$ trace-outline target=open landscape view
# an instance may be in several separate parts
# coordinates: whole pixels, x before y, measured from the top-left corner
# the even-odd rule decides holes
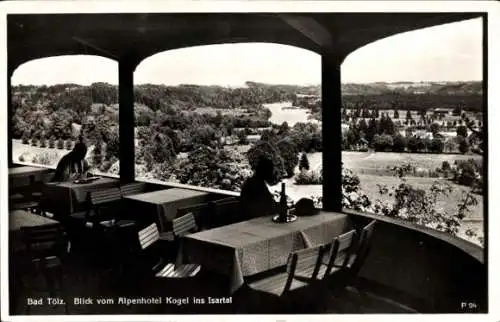
[[[8,226],[8,304],[10,315],[177,314],[362,313],[488,313],[488,139],[487,72],[486,14],[474,12],[357,13],[351,12],[297,13],[130,13],[60,14],[8,14],[8,213],[4,227]]]
[[[286,183],[288,196],[295,201],[303,197],[312,198],[319,204],[322,197],[322,140],[321,128],[321,85],[311,81],[320,79],[319,55],[302,49],[272,44],[238,44],[194,47],[158,54],[144,61],[136,70],[136,79],[155,81],[136,85],[134,89],[136,153],[136,179],[178,183],[238,193],[244,180],[252,174],[252,166],[261,154],[271,154],[279,172],[278,180]],[[342,159],[347,180],[343,206],[399,217],[454,234],[478,244],[483,245],[482,169],[483,83],[473,79],[481,68],[480,57],[472,57],[474,65],[464,68],[472,80],[447,80],[446,74],[431,76],[440,80],[386,81],[344,82],[342,89],[342,123]],[[118,109],[118,90],[117,85],[90,79],[86,85],[69,82],[83,74],[60,70],[54,79],[68,79],[66,83],[29,85],[30,79],[22,80],[30,68],[42,71],[58,62],[67,67],[89,58],[68,56],[34,61],[22,66],[14,77],[20,81],[12,89],[14,109],[13,156],[15,162],[26,162],[54,167],[80,134],[86,138],[90,147],[87,157],[95,173],[119,175]],[[404,34],[388,39],[359,50],[360,54],[344,63],[348,68],[383,48],[388,52],[410,37]],[[467,26],[474,27],[467,33],[477,32],[478,20],[431,28],[453,37]],[[285,73],[298,80],[297,84],[277,85],[263,82],[281,77],[268,75]],[[342,78],[368,77],[355,68],[350,67]],[[170,74],[162,85],[159,67],[165,72],[172,67],[181,80]],[[99,65],[113,71],[113,62],[93,57]],[[433,66],[438,63],[421,55],[417,64]],[[462,46],[452,42],[441,51],[453,58],[453,46]],[[395,54],[390,58],[396,61],[387,68],[404,63]],[[240,80],[260,72],[263,79]],[[256,70],[250,71],[243,63],[250,59]],[[215,67],[210,67],[209,58],[222,70],[215,76]],[[413,215],[407,208],[415,202],[418,208]],[[293,59],[304,61],[304,66],[293,66]],[[375,65],[372,80],[381,72]],[[470,55],[478,55],[479,49],[472,47]],[[442,69],[454,73],[447,62]],[[201,83],[178,84],[199,79]],[[270,189],[279,191],[279,182]],[[414,39],[425,31],[415,31]],[[288,57],[279,63],[277,57]],[[414,53],[408,60],[416,60]]]

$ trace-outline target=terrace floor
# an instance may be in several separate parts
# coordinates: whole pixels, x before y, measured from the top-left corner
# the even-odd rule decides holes
[[[119,274],[111,273],[90,263],[86,255],[78,254],[66,261],[63,276],[63,292],[58,291],[55,297],[62,297],[67,303],[68,314],[219,314],[286,313],[314,313],[416,313],[416,310],[398,303],[381,294],[378,290],[359,281],[352,286],[334,291],[322,288],[309,295],[300,295],[291,297],[285,301],[262,295],[243,287],[232,296],[232,304],[193,304],[194,298],[204,298],[207,302],[209,297],[223,297],[225,294],[223,285],[227,285],[223,278],[202,270],[197,278],[191,281],[177,280],[152,280],[144,279],[132,272]],[[16,287],[15,301],[11,306],[11,315],[62,315],[66,314],[63,305],[50,306],[46,304],[30,306],[28,310],[26,304],[28,298],[37,299],[42,298],[46,303],[49,296],[42,274],[22,280],[30,287],[22,288]],[[134,298],[147,297],[145,298],[162,297],[162,304],[138,304],[126,305],[117,303],[119,297]],[[172,303],[166,303],[168,297],[179,299],[189,297],[190,305],[176,305]],[[93,305],[74,305],[74,298],[91,298]],[[97,300],[112,298],[115,304],[97,304]]]

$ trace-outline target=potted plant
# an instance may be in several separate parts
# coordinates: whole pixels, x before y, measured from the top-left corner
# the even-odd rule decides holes
[[[55,147],[55,137],[53,136],[51,136],[49,140],[49,141],[48,145],[50,149],[54,149]]]
[[[64,149],[64,141],[61,137],[57,142],[57,149],[61,149],[60,150]]]

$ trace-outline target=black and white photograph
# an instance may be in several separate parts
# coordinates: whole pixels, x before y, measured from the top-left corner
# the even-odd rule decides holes
[[[8,3],[4,6],[6,82],[2,116],[1,212],[2,258],[2,320],[46,316],[89,316],[94,320],[118,315],[147,316],[229,314],[278,315],[464,314],[483,315],[493,310],[490,258],[493,205],[490,170],[496,161],[490,157],[493,110],[491,73],[491,7],[484,2],[434,6],[393,4],[394,10],[359,2],[357,7],[334,1],[287,1],[294,9],[277,1],[210,5],[207,0],[177,8],[151,1],[147,6],[114,3],[86,8],[80,1],[57,5],[48,1],[37,10]]]

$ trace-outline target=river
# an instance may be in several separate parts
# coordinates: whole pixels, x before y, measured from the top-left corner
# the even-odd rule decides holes
[[[293,126],[297,123],[302,122],[307,122],[320,123],[316,120],[308,120],[309,110],[300,108],[292,109],[286,107],[292,107],[292,102],[280,102],[278,103],[263,104],[264,107],[269,109],[272,114],[269,120],[271,123],[280,125],[284,122],[287,122],[289,126]]]

